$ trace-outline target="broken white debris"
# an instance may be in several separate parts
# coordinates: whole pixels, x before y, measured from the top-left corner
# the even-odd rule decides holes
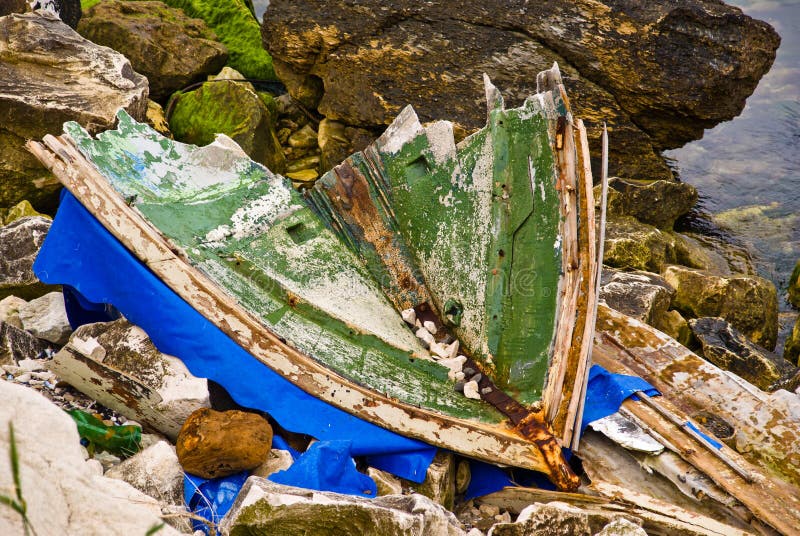
[[[106,356],[106,351],[104,347],[99,344],[97,338],[91,337],[85,340],[78,337],[73,337],[70,343],[74,348],[83,354],[90,357],[98,362],[102,362]]]
[[[416,331],[416,336],[424,342],[424,346],[428,347],[435,342],[433,335],[426,329],[423,327]]]
[[[475,381],[470,381],[464,384],[464,394],[467,398],[479,400],[481,397],[478,388],[478,383]]]
[[[452,357],[449,352],[448,348],[442,344],[436,342],[430,343],[430,351],[440,358],[448,358]]]
[[[437,333],[437,329],[435,323],[431,321],[424,321],[423,326],[430,334],[434,335]]]
[[[416,320],[416,314],[413,308],[402,310],[401,315],[405,322],[414,327]]]
[[[448,347],[447,345],[447,354],[449,355],[445,356],[450,359],[454,358],[457,356],[460,344],[458,340],[454,340]]]

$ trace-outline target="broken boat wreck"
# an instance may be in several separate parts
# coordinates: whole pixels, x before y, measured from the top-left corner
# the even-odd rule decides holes
[[[291,404],[252,402],[277,385],[298,390],[337,412],[335,417],[378,425],[367,432],[384,441],[383,430],[495,464],[541,471],[561,490],[574,490],[582,484],[566,460],[562,449],[578,449],[593,348],[602,365],[613,372],[640,376],[663,391],[688,388],[639,362],[647,357],[667,364],[689,358],[657,331],[600,306],[601,324],[595,330],[603,223],[596,228],[586,127],[573,116],[556,66],[538,75],[538,92],[517,108],[506,109],[500,92],[486,78],[487,126],[456,144],[450,122],[440,121],[424,126],[408,106],[373,144],[342,162],[302,194],[289,181],[252,161],[225,135],[202,149],[170,140],[119,111],[117,129],[92,137],[76,123],[66,123],[63,135],[29,143],[28,147],[70,191],[58,215],[63,219],[68,211],[100,223],[155,281],[238,347],[237,352],[195,347],[204,357],[180,356],[194,373],[221,383],[240,404],[267,412],[284,428],[316,437],[327,432],[322,423],[315,431]],[[715,444],[687,418],[706,402],[699,393],[688,403],[650,398],[638,389],[639,401],[627,400],[618,414],[656,438],[662,449],[702,473],[740,524],[790,534],[800,523],[796,478],[775,478],[774,459],[745,458],[727,445]],[[114,303],[159,344],[160,325],[147,326],[147,315],[127,310],[111,295],[85,288],[68,279],[55,282],[75,287],[91,301]],[[619,502],[621,481],[595,473],[591,492]],[[763,404],[738,383],[724,379],[726,392],[753,410]],[[636,494],[624,500],[658,518],[665,505]],[[699,534],[727,533],[699,515],[688,524]],[[798,430],[789,411],[776,410],[767,417],[785,429]],[[187,344],[209,335],[175,327],[171,328]],[[715,410],[734,420],[746,417],[718,402]],[[746,430],[747,438],[763,432],[778,444],[777,430]],[[706,377],[728,376],[695,356],[699,363],[690,366],[717,370]],[[251,361],[233,361],[242,349]],[[75,252],[83,245],[74,232]]]

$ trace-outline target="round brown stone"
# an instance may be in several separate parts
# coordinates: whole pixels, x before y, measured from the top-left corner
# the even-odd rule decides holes
[[[205,407],[192,413],[185,422],[178,436],[176,448],[179,461],[185,472],[205,478],[214,478],[226,476],[245,470],[256,468],[264,462],[270,451],[273,433],[269,422],[258,414],[234,410],[220,412]]]

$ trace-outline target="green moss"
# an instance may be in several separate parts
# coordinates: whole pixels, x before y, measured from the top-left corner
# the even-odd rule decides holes
[[[259,24],[246,4],[243,0],[164,0],[168,5],[181,9],[190,16],[203,19],[229,50],[230,58],[228,64],[248,78],[271,80],[277,80],[269,54],[263,49]]]
[[[798,262],[795,267],[789,279],[788,292],[789,300],[791,304],[800,309],[800,262]]]
[[[82,12],[85,12],[95,5],[99,3],[101,0],[81,0],[81,8]]]

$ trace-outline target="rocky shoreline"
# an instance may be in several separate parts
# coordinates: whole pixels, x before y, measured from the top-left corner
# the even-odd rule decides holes
[[[464,138],[484,124],[483,72],[515,102],[535,92],[536,73],[557,60],[579,116],[587,119],[593,157],[598,158],[600,124],[609,123],[612,151],[602,298],[608,306],[662,331],[720,368],[733,372],[768,394],[783,390],[794,396],[799,386],[800,322],[778,353],[778,292],[788,292],[791,303],[800,309],[800,262],[786,290],[757,275],[747,250],[701,234],[675,231],[676,221],[696,206],[698,194],[692,186],[675,181],[660,152],[700,137],[704,129],[736,116],[774,59],[780,38],[769,26],[719,2],[702,1],[634,7],[621,2],[547,2],[534,10],[525,3],[469,4],[455,14],[449,4],[272,1],[261,25],[238,0],[211,3],[200,0],[102,0],[86,3],[76,32],[48,11],[31,12],[26,2],[0,17],[0,359],[7,385],[7,417],[42,413],[40,428],[52,431],[51,444],[75,442],[55,465],[80,467],[62,501],[46,495],[35,501],[57,501],[54,523],[70,523],[67,532],[98,533],[99,519],[81,509],[81,504],[98,504],[98,511],[126,511],[114,530],[191,532],[193,516],[184,508],[183,472],[212,477],[250,469],[263,478],[292,464],[287,450],[272,448],[274,422],[220,401],[175,358],[160,353],[141,330],[123,319],[70,330],[60,289],[43,285],[31,268],[58,204],[58,182],[23,148],[26,140],[60,133],[63,122],[74,119],[94,134],[112,127],[118,107],[176,140],[205,146],[220,132],[232,137],[252,159],[291,179],[297,189],[309,188],[320,175],[372,141],[406,104],[414,104],[422,120],[453,119],[457,137]],[[324,534],[322,526],[352,527],[358,532],[417,534],[536,534],[545,525],[568,527],[577,534],[642,534],[642,518],[582,513],[558,503],[518,509],[463,499],[470,472],[459,456],[438,456],[421,485],[404,482],[371,466],[368,470],[384,499],[362,501],[249,480],[220,527],[223,533],[242,534],[250,522],[266,531],[296,526]],[[147,432],[135,457],[93,456],[78,447],[69,416],[53,411],[52,405],[95,413],[107,426],[142,425]],[[27,464],[25,456],[49,458],[30,429],[16,428],[24,476],[44,479],[49,469]],[[123,489],[107,477],[131,483],[123,493],[135,507],[75,491]],[[260,518],[247,507],[293,503],[278,521]],[[20,518],[10,509],[0,512],[0,521],[22,530]],[[221,444],[194,453],[194,446],[207,435]],[[286,434],[295,450],[307,450],[310,440]],[[46,515],[32,507],[29,516],[38,533]],[[11,382],[37,390],[51,403],[13,386]],[[230,454],[223,445],[240,442],[243,451]],[[12,439],[0,425],[0,444]],[[192,456],[205,468],[185,465]],[[337,505],[319,512],[318,504]]]

